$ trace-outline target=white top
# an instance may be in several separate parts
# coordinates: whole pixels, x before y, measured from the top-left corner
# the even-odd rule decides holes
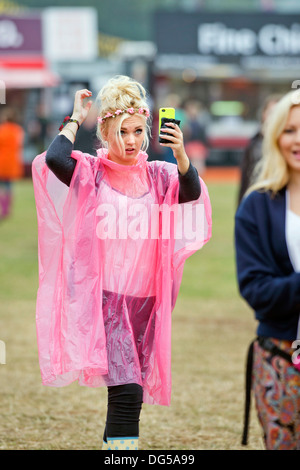
[[[300,215],[298,215],[289,209],[289,193],[287,190],[286,218],[286,241],[291,262],[296,272],[300,272]]]
[[[286,240],[289,256],[294,269],[296,272],[300,272],[300,216],[295,213],[289,209],[290,205],[289,203],[290,197],[288,190],[286,193]],[[300,317],[299,315],[297,338],[300,338]]]

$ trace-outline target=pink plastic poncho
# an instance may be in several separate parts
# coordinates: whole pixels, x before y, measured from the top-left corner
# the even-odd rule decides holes
[[[39,280],[36,317],[39,358],[43,385],[61,387],[77,380],[82,385],[93,387],[137,383],[143,386],[145,403],[169,405],[171,394],[171,315],[179,290],[185,259],[205,244],[211,236],[211,208],[206,186],[201,179],[201,197],[195,202],[177,205],[179,187],[177,166],[166,162],[147,162],[147,154],[140,152],[137,165],[125,166],[108,160],[106,151],[101,149],[96,157],[73,150],[72,157],[78,161],[69,187],[60,182],[45,164],[45,153],[36,157],[33,163],[33,178],[38,220]]]

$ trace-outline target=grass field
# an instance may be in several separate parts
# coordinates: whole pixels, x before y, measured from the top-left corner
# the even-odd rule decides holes
[[[210,182],[208,186],[213,209],[213,236],[210,242],[186,262],[180,294],[173,314],[172,373],[173,381],[172,402],[170,407],[143,405],[140,427],[140,448],[147,450],[163,449],[168,450],[219,450],[262,449],[263,447],[254,407],[252,407],[249,444],[246,448],[240,445],[243,418],[245,357],[247,348],[254,335],[256,325],[251,311],[239,296],[236,285],[233,242],[233,225],[236,200],[236,185],[232,183]],[[76,384],[60,389],[44,387],[41,383],[38,361],[35,326],[35,302],[38,283],[37,248],[37,225],[32,184],[29,179],[16,183],[14,189],[15,197],[13,213],[10,219],[0,222],[0,339],[6,344],[6,365],[0,365],[0,450],[82,449],[91,450],[100,448],[106,412],[106,390],[81,387]]]

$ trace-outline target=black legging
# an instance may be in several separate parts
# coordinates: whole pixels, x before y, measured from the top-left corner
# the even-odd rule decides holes
[[[108,387],[108,400],[106,426],[103,437],[104,441],[107,441],[107,437],[139,437],[139,420],[143,399],[143,390],[140,385],[132,383],[133,384],[128,384]]]

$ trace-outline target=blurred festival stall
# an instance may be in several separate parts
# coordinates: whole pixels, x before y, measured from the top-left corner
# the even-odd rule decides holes
[[[165,97],[172,93],[180,96],[182,102],[191,98],[200,101],[208,113],[203,115],[205,121],[210,150],[207,165],[237,165],[246,145],[258,129],[258,112],[265,97],[272,93],[286,93],[293,87],[299,86],[300,52],[300,14],[286,14],[253,12],[241,13],[232,12],[222,13],[175,11],[161,11],[155,12],[155,42],[157,46],[157,53],[154,66],[156,101],[162,103]]]
[[[26,177],[31,175],[31,163],[34,157],[45,149],[58,131],[59,124],[64,116],[71,113],[75,91],[80,88],[87,87],[96,91],[111,74],[120,73],[119,64],[98,58],[98,36],[97,9],[84,7],[72,8],[58,7],[35,10],[24,9],[16,14],[0,15],[0,81],[1,103],[17,109],[20,123],[26,131],[26,139],[24,152],[25,170]]]
[[[259,128],[259,110],[265,98],[272,93],[284,93],[293,87],[299,86],[300,46],[300,0],[231,0],[226,3],[220,0],[125,0],[91,0],[83,5],[83,0],[64,1],[32,0],[0,0],[0,89],[0,104],[6,103],[18,108],[20,121],[26,132],[25,158],[28,175],[33,157],[46,148],[57,132],[61,120],[72,111],[74,92],[84,86],[92,90],[94,97],[110,76],[122,73],[130,75],[141,82],[150,92],[150,105],[154,113],[152,145],[149,150],[150,158],[167,159],[157,144],[157,113],[160,106],[175,106],[187,140],[191,136],[191,129],[186,129],[188,124],[195,125],[195,118],[188,115],[191,110],[198,110],[198,123],[203,129],[206,151],[206,163],[210,166],[237,166],[249,140]],[[15,8],[6,9],[2,5]]]
[[[57,86],[59,82],[59,78],[51,69],[44,53],[43,42],[42,19],[40,13],[25,13],[14,15],[0,15],[0,72],[1,86],[4,104],[16,109],[19,121],[23,127],[25,122],[30,123],[32,119],[36,119],[36,108],[41,99],[41,90],[45,90],[49,87]],[[29,172],[26,164],[26,174]],[[26,149],[25,151],[25,165],[26,163]]]

